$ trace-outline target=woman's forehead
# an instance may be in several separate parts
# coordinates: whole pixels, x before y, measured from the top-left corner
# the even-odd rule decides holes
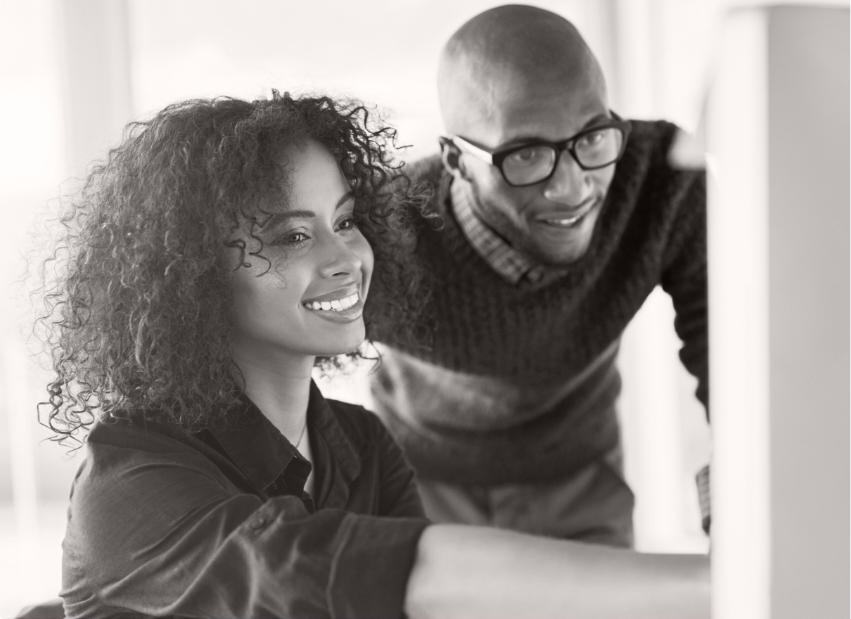
[[[342,196],[350,191],[349,185],[336,159],[326,147],[310,139],[299,149],[291,151],[289,161],[288,199],[285,208],[292,210],[312,209],[319,207],[335,206]]]

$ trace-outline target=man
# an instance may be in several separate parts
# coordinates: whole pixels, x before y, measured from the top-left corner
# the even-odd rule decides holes
[[[385,337],[382,364],[372,383],[375,407],[405,449],[418,474],[426,513],[436,521],[487,524],[539,534],[623,546],[631,546],[633,495],[622,479],[619,432],[614,406],[621,387],[616,361],[620,335],[652,290],[659,284],[673,297],[683,364],[699,381],[697,397],[708,404],[705,223],[705,178],[701,172],[672,169],[665,160],[676,130],[670,123],[621,120],[608,106],[606,84],[598,63],[576,29],[564,18],[536,7],[513,5],[488,10],[463,25],[445,45],[439,64],[438,89],[446,134],[441,140],[441,155],[412,165],[412,177],[436,186],[431,206],[441,217],[441,227],[423,224],[416,249],[436,283],[423,311],[434,333],[429,349],[414,349]]]

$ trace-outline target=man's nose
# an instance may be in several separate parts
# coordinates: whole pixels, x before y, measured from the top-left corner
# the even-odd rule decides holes
[[[565,150],[560,153],[554,173],[548,181],[544,191],[544,196],[549,200],[571,206],[578,206],[587,200],[593,189],[590,176],[586,171],[582,169],[569,151]]]
[[[363,261],[359,255],[341,238],[335,234],[326,241],[319,273],[324,277],[328,278],[349,276],[359,273],[363,265]]]

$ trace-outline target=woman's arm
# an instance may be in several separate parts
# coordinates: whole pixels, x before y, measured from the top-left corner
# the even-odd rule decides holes
[[[552,617],[562,619],[676,618],[683,619],[710,618],[709,558],[704,555],[658,555],[552,539],[488,528],[452,525],[435,525],[426,529],[419,541],[417,557],[408,582],[405,604],[406,614],[412,619],[449,618]]]
[[[556,540],[493,529],[466,526],[434,525],[426,529],[418,543],[415,563],[409,579],[404,607],[412,619],[472,617],[476,619],[498,617],[547,617],[592,619],[596,617],[615,619],[620,617],[664,619],[671,616],[680,619],[709,616],[709,562],[706,556],[640,554],[633,551]],[[420,513],[411,469],[385,429],[376,422],[382,473],[381,515],[416,515]]]

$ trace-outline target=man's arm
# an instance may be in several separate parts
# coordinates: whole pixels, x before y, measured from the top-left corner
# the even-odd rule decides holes
[[[709,420],[708,331],[707,249],[706,234],[706,178],[704,170],[680,171],[681,177],[691,180],[677,198],[678,216],[673,227],[672,240],[666,254],[665,269],[662,276],[662,288],[671,296],[676,314],[674,327],[683,344],[679,354],[686,369],[699,380],[696,395],[704,406]],[[709,480],[709,466],[698,472],[697,479],[703,529],[708,532],[711,521],[711,504]]]
[[[661,284],[664,290],[671,296],[676,314],[674,327],[683,344],[679,355],[687,370],[699,380],[696,395],[704,405],[709,417],[708,328],[706,214],[706,182],[705,173],[701,171],[680,172],[686,180],[685,189],[676,195],[677,216],[672,228],[670,244],[666,249]]]

